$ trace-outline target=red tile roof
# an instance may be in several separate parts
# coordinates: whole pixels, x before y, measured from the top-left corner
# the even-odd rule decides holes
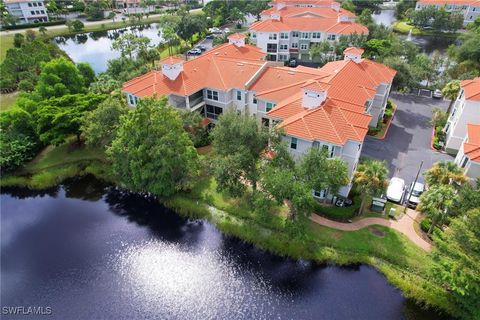
[[[182,62],[185,62],[185,59],[183,57],[179,56],[171,56],[166,58],[165,58],[161,60],[160,59],[160,63],[175,64]]]
[[[467,124],[468,140],[468,141],[463,144],[464,149],[464,153],[471,161],[480,162],[480,124]]]
[[[160,96],[168,94],[189,95],[207,87],[223,90],[228,90],[234,88],[243,88],[245,84],[265,62],[259,60],[266,55],[257,48],[249,45],[242,47],[237,47],[232,44],[224,44],[194,59],[184,62],[183,66],[183,70],[175,80],[171,80],[164,76],[161,71],[153,71],[124,83],[122,91],[127,92],[139,97]]]
[[[261,12],[261,15],[265,15],[278,14],[283,17],[287,17],[303,15],[314,15],[326,18],[333,18],[337,19],[338,16],[345,16],[353,18],[356,15],[347,10],[340,8],[339,11],[332,8],[328,8],[324,7],[320,8],[314,7],[316,8],[308,7],[293,7],[289,6],[278,10],[275,8],[270,8],[265,10]]]
[[[465,98],[467,100],[474,100],[479,101],[480,99],[480,77],[479,77],[469,80],[465,80],[461,81],[461,86],[464,90]]]
[[[239,33],[234,33],[236,34],[232,34],[227,37],[229,39],[244,39],[247,37],[243,34]]]
[[[355,47],[349,47],[344,50],[344,54],[347,53],[351,53],[355,54],[362,55],[364,51],[364,49]]]
[[[270,19],[253,23],[250,27],[250,30],[261,32],[274,32],[299,31],[319,31],[338,34],[351,34],[355,33],[360,34],[368,34],[368,28],[358,23],[346,21],[347,22],[340,22],[335,18],[319,18],[316,16],[302,16],[300,17],[283,17],[279,20],[274,20]]]

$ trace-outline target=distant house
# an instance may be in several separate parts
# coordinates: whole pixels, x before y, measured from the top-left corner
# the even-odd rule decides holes
[[[395,71],[381,64],[362,58],[362,49],[350,48],[345,51],[345,60],[332,62],[319,69],[300,66],[296,68],[284,67],[282,63],[263,60],[265,55],[261,50],[253,46],[245,44],[245,35],[236,34],[229,36],[229,43],[218,46],[193,59],[186,61],[178,57],[170,57],[160,61],[161,69],[153,71],[124,83],[123,90],[129,104],[134,107],[141,98],[167,96],[170,104],[180,110],[199,112],[214,124],[220,115],[227,110],[234,110],[255,116],[259,122],[268,127],[281,126],[285,131],[290,152],[297,159],[311,147],[325,148],[329,156],[341,158],[347,162],[351,178],[357,165],[364,139],[370,125],[375,125],[383,112]],[[319,190],[314,193],[319,199],[328,196],[328,190]],[[348,195],[351,183],[340,190],[341,195]]]
[[[459,10],[457,11],[461,11],[464,16],[464,20],[463,25],[465,26],[469,23],[474,22],[477,17],[480,16],[480,0],[421,0],[417,1],[415,10],[419,10],[423,8],[430,7],[436,7],[437,9],[444,8],[449,12]]]
[[[44,4],[44,0],[37,0],[33,1],[23,0],[4,0],[5,6],[9,13],[17,18],[16,24],[26,24],[44,22],[48,22],[48,16],[47,9]]]
[[[474,79],[461,81],[461,89],[450,114],[445,128],[446,136],[446,151],[451,154],[456,154],[461,147],[467,133],[467,123],[480,124],[480,76]]]
[[[467,126],[467,134],[455,159],[456,163],[465,170],[465,174],[469,177],[473,179],[480,178],[480,124],[472,124],[468,123]]]
[[[341,36],[356,34],[368,34],[368,28],[355,22],[356,15],[341,8],[339,3],[334,1],[314,1],[302,0],[298,1],[288,0],[277,0],[269,4],[273,7],[260,13],[261,20],[251,25],[249,29],[251,36],[250,41],[267,54],[267,60],[278,61],[287,61],[293,58],[305,61],[313,60],[309,54],[310,47],[316,43],[326,41],[333,43],[337,42]]]

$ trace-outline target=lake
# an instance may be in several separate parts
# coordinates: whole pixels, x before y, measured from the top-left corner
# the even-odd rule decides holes
[[[437,314],[423,311],[402,296],[401,292],[388,283],[384,276],[371,267],[362,265],[347,267],[341,267],[287,259],[267,253],[237,239],[224,235],[207,221],[184,219],[164,207],[152,198],[126,192],[104,184],[90,176],[67,181],[61,186],[44,191],[34,191],[18,188],[3,188],[1,198],[1,306],[33,306],[50,307],[52,311],[51,319],[296,319],[418,320],[443,319]],[[5,314],[1,319],[10,319]]]
[[[123,33],[133,33],[139,36],[144,36],[150,38],[150,45],[158,45],[162,41],[157,24],[146,25],[117,29],[106,31],[83,33],[70,36],[59,36],[54,38],[53,41],[58,44],[59,48],[66,52],[71,59],[75,62],[88,62],[97,74],[106,70],[108,65],[108,60],[114,59],[120,57],[120,52],[112,50],[111,45],[114,40]]]

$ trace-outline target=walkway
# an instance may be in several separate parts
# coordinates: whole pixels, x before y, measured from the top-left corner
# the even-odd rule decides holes
[[[397,220],[387,220],[389,219],[370,217],[372,218],[366,218],[350,223],[344,223],[333,221],[315,214],[312,215],[311,220],[321,225],[331,228],[346,231],[355,231],[373,225],[380,225],[392,228],[403,234],[418,246],[427,251],[431,251],[431,244],[418,235],[414,228],[414,223],[418,223],[417,219],[419,215],[418,211],[408,209],[406,214],[404,214]]]

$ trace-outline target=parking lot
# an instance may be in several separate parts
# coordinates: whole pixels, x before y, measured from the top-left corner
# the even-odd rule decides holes
[[[391,93],[390,99],[398,106],[385,140],[381,140],[368,136],[365,141],[362,151],[362,156],[386,161],[389,169],[389,177],[397,176],[405,180],[407,186],[414,180],[421,162],[423,160],[422,172],[430,168],[436,162],[442,160],[453,160],[453,157],[446,154],[437,152],[431,149],[432,126],[430,124],[433,108],[438,107],[445,111],[447,110],[449,102],[438,99],[409,95],[395,94]],[[419,181],[424,182],[423,177],[420,176]]]

